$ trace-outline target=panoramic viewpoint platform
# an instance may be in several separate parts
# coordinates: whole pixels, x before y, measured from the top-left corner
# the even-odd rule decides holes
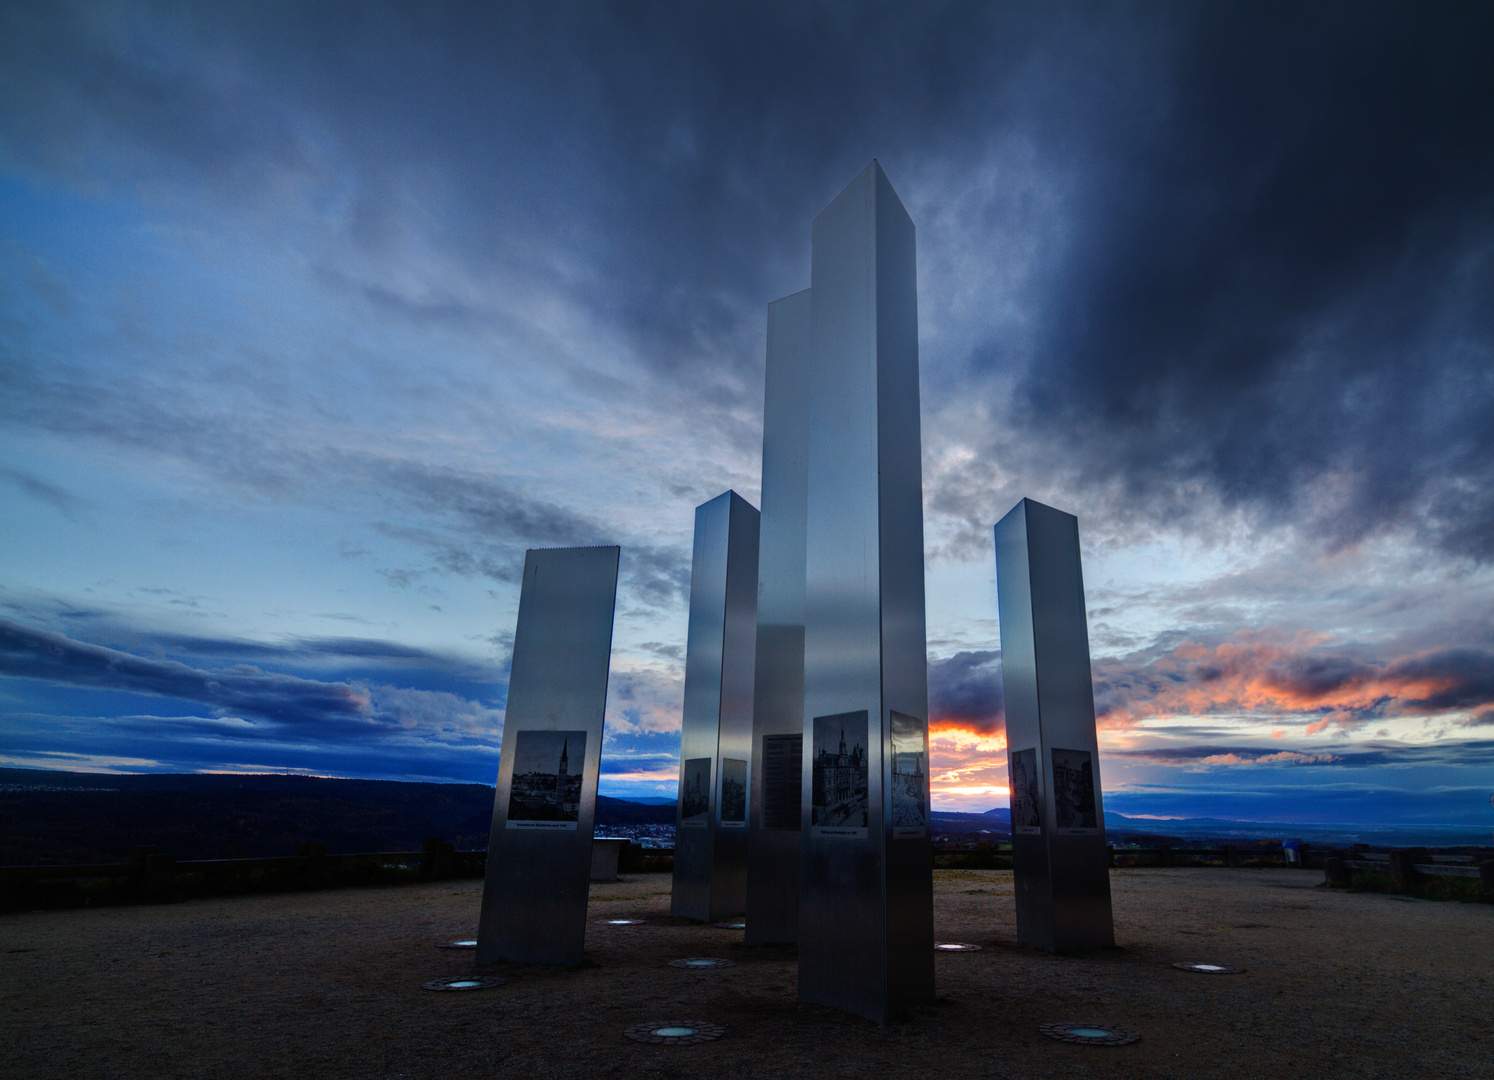
[[[583,964],[572,969],[512,964],[475,966],[473,952],[437,947],[470,936],[478,920],[480,881],[190,901],[182,904],[20,913],[0,918],[0,1033],[13,1074],[44,1079],[104,1071],[118,1077],[440,1076],[777,1078],[806,1075],[984,1077],[1480,1076],[1494,1048],[1487,1026],[1494,906],[1328,890],[1319,871],[1196,868],[1111,870],[1117,949],[1060,957],[1017,945],[1010,870],[935,870],[935,939],[982,946],[936,956],[937,1002],[886,1028],[827,1006],[798,1003],[793,947],[746,947],[742,930],[670,917],[668,875],[643,874],[591,887]],[[446,979],[483,984],[432,994],[425,985]],[[1083,1034],[1113,1029],[1141,1036],[1130,1043]],[[670,960],[727,959],[731,964],[671,966]],[[1042,1029],[1066,1025],[1078,1034],[1060,1040]]]

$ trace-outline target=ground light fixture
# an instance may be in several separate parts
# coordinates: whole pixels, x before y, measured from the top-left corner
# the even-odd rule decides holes
[[[934,947],[935,951],[944,952],[968,952],[981,951],[981,946],[976,944],[957,942],[935,942]]]
[[[716,968],[735,966],[735,961],[722,958],[695,957],[672,960],[668,962],[671,967],[695,969]]]
[[[435,991],[469,991],[486,989],[502,985],[505,981],[502,977],[494,976],[462,976],[434,980],[422,984],[423,989]]]
[[[1190,962],[1174,962],[1171,966],[1180,970],[1209,974],[1228,974],[1241,973],[1246,969],[1230,966],[1210,963]]]
[[[642,925],[646,920],[640,918],[613,918],[597,920],[598,925],[617,926]]]
[[[437,947],[445,949],[475,949],[477,945],[476,939],[457,939],[438,943]]]
[[[640,1024],[627,1028],[624,1033],[627,1038],[642,1043],[658,1045],[684,1045],[716,1040],[724,1033],[725,1027],[695,1020],[668,1020]]]
[[[1133,1029],[1109,1023],[1069,1023],[1042,1024],[1039,1030],[1048,1037],[1070,1043],[1088,1045],[1119,1046],[1139,1041],[1141,1035]]]
[[[723,929],[744,930],[746,926],[745,922],[720,922],[715,925]]]

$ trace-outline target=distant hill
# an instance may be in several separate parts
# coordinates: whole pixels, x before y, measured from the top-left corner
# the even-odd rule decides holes
[[[325,843],[332,852],[416,850],[427,837],[443,837],[464,851],[486,848],[493,806],[493,789],[486,785],[332,779],[297,775],[103,774],[0,768],[0,865],[57,864],[124,861],[135,845],[152,845],[181,859],[287,855],[304,839]],[[1151,819],[1106,812],[1106,832],[1110,842],[1175,843],[1259,842],[1293,837],[1328,846],[1364,842],[1377,845],[1446,847],[1490,844],[1489,830],[1455,826],[1339,825],[1235,821],[1213,818]],[[674,801],[655,797],[646,802],[598,796],[597,829],[634,825],[673,825]],[[933,811],[934,834],[975,833],[1003,839],[1010,836],[1010,810],[998,807],[983,813]]]
[[[597,795],[597,826],[641,824],[676,824],[676,803],[672,800],[665,803],[642,802]]]
[[[493,789],[487,785],[350,780],[293,775],[95,774],[0,768],[0,865],[55,864],[125,861],[135,845],[152,845],[181,859],[292,855],[302,839],[326,843],[331,852],[418,850],[424,838],[440,836],[464,850],[486,849],[493,806]],[[599,796],[597,826],[674,823],[674,805],[652,806]]]
[[[1252,822],[1206,817],[1178,819],[1141,818],[1108,811],[1104,815],[1108,842],[1123,843],[1132,837],[1144,844],[1171,842],[1193,844],[1299,839],[1319,844],[1345,846],[1358,842],[1382,846],[1412,846],[1445,847],[1490,845],[1490,829],[1451,825],[1341,824],[1270,822]],[[934,811],[933,832],[937,834],[990,831],[993,836],[1010,836],[1010,810],[1002,806],[981,813]]]
[[[1259,822],[1206,817],[1175,819],[1137,818],[1107,811],[1105,815],[1107,838],[1113,842],[1123,841],[1128,836],[1157,839],[1172,838],[1188,843],[1299,839],[1323,845],[1346,846],[1359,842],[1386,847],[1407,846],[1448,847],[1490,845],[1490,830],[1471,826],[1426,824]]]
[[[993,838],[1007,838],[1010,833],[1010,814],[1005,807],[983,813],[962,811],[932,811],[932,832],[935,836],[948,834],[987,833]]]

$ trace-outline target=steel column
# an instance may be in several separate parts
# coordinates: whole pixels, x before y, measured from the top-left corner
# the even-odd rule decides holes
[[[933,998],[932,882],[927,779],[927,668],[925,634],[915,228],[879,165],[874,161],[814,220],[810,309],[811,362],[808,383],[809,446],[807,479],[804,757],[801,774],[802,835],[798,997],[852,1011],[882,1024]]]
[[[1095,718],[1077,519],[1066,513],[1024,498],[995,527],[998,596],[1011,798],[1018,941],[1053,951],[1076,951],[1113,946],[1114,936]]]
[[[810,290],[804,290],[769,304],[767,326],[756,667],[753,709],[753,749],[745,942],[752,944],[795,941],[798,935],[800,855],[800,787],[804,726],[804,650],[805,532],[808,422],[806,396],[810,340]]]
[[[758,576],[759,512],[730,490],[696,509],[680,759],[681,769],[677,816],[671,911],[674,915],[712,921],[743,912],[746,904],[748,791],[751,750]]]
[[[477,963],[512,961],[576,966],[581,964],[590,876],[595,808],[620,549],[611,547],[529,550],[525,559],[478,934]]]

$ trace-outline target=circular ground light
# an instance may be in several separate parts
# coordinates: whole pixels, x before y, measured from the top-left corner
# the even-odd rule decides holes
[[[975,944],[954,942],[936,942],[933,948],[937,951],[946,952],[968,952],[981,951],[981,946]]]
[[[494,976],[465,976],[434,980],[423,984],[424,989],[436,991],[465,991],[486,989],[502,985],[505,981],[502,977]]]
[[[614,918],[597,920],[598,925],[620,926],[639,925],[644,923],[645,919],[633,918]]]
[[[718,958],[683,958],[669,961],[669,966],[681,968],[701,969],[706,968],[717,968],[735,966],[735,962],[728,959]]]
[[[718,928],[729,929],[744,930],[746,926],[745,922],[723,922],[715,924]]]
[[[1137,1042],[1141,1035],[1134,1030],[1117,1025],[1105,1023],[1058,1023],[1041,1025],[1039,1030],[1048,1037],[1075,1044],[1117,1046]]]
[[[439,943],[436,947],[446,949],[475,949],[477,945],[476,939],[459,939]]]
[[[1176,962],[1170,965],[1177,969],[1210,974],[1222,974],[1243,973],[1243,968],[1207,963],[1185,962]]]
[[[659,1021],[631,1026],[624,1033],[627,1038],[640,1042],[658,1045],[683,1045],[715,1040],[725,1033],[722,1026],[691,1020],[675,1021]]]

